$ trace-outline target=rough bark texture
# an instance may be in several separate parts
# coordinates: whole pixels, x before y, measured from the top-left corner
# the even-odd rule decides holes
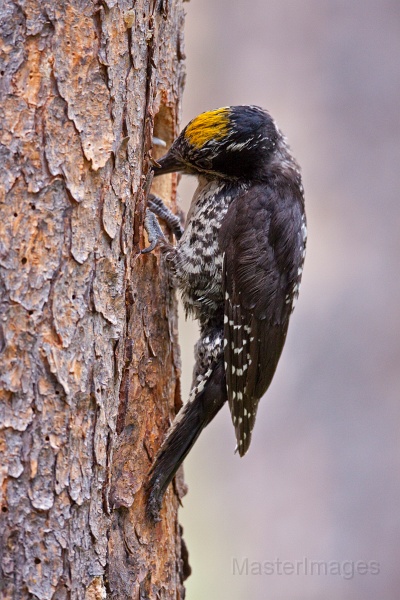
[[[2,0],[0,11],[1,106],[0,172],[0,399],[0,598],[68,599],[135,598],[184,598],[183,580],[189,569],[177,517],[179,497],[185,490],[182,482],[168,492],[160,523],[155,526],[145,522],[142,483],[165,431],[180,404],[179,373],[175,299],[157,255],[141,256],[144,186],[152,133],[170,142],[176,133],[183,82],[183,0],[109,0],[97,3],[86,0]],[[156,191],[166,197],[174,196],[176,180],[170,177]]]

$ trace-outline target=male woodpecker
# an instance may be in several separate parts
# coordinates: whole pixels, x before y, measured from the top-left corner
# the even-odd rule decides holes
[[[285,342],[289,320],[299,289],[303,267],[307,235],[302,182],[299,167],[291,155],[286,141],[267,111],[255,106],[231,106],[203,113],[189,123],[174,142],[167,153],[153,168],[155,176],[173,172],[194,175],[199,179],[183,231],[178,220],[158,197],[150,196],[145,223],[151,245],[142,252],[150,251],[159,243],[166,258],[173,283],[180,289],[185,310],[199,320],[201,335],[195,347],[195,366],[189,399],[179,412],[157,455],[146,482],[149,515],[157,521],[165,490],[202,430],[228,400],[240,457],[249,449],[259,401],[270,385]],[[165,240],[155,215],[165,220],[175,233],[178,243],[174,247]]]

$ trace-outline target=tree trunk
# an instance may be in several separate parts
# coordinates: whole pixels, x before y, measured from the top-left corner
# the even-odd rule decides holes
[[[165,432],[180,403],[176,302],[157,254],[141,256],[144,191],[152,133],[170,143],[176,133],[183,82],[183,0],[136,0],[107,0],[97,3],[86,0],[4,0],[1,7],[0,46],[1,74],[0,275],[0,399],[0,592],[3,599],[37,598],[43,600],[122,598],[175,599],[184,598],[183,581],[189,570],[177,514],[179,496],[185,492],[181,478],[167,494],[160,523],[151,526],[144,517],[143,481]],[[176,179],[172,175],[156,189],[165,199],[175,195]]]

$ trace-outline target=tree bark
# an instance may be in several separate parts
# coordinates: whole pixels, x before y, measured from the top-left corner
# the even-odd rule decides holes
[[[141,257],[139,250],[143,243],[144,190],[152,133],[170,143],[176,134],[184,76],[182,0],[107,0],[99,3],[87,0],[4,0],[1,7],[0,46],[1,73],[0,206],[0,453],[0,592],[3,599],[37,598],[43,600],[122,598],[175,599],[184,598],[183,580],[190,571],[177,517],[179,498],[185,491],[181,476],[167,494],[160,523],[152,525],[145,520],[142,483],[165,432],[180,405],[180,367],[176,301],[157,253]],[[170,175],[155,191],[165,198],[175,197],[176,177]]]

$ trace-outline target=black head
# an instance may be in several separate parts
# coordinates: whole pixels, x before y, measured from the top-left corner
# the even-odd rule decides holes
[[[270,115],[259,107],[251,106],[233,106],[202,113],[189,123],[174,142],[166,155],[158,161],[159,167],[155,166],[154,170],[155,176],[176,171],[189,174],[216,176],[240,179],[256,179],[262,177],[278,143],[279,133]]]

